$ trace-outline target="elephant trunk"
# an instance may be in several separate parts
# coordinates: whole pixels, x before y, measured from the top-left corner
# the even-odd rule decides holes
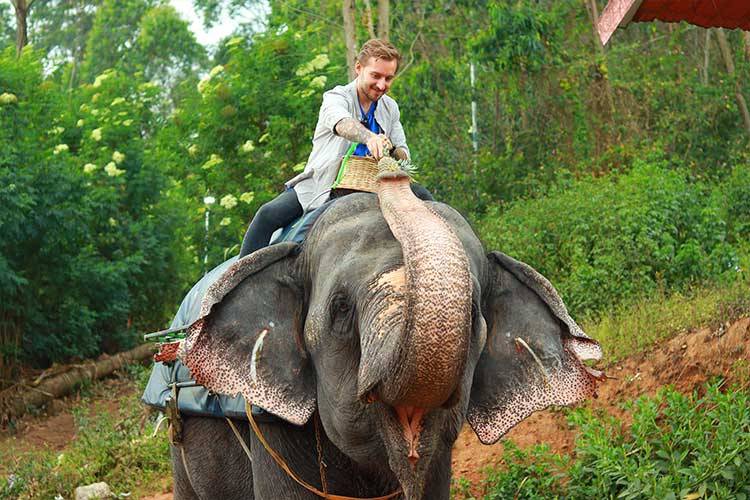
[[[378,177],[378,196],[382,213],[393,234],[402,247],[405,274],[404,319],[399,350],[392,375],[381,381],[379,392],[381,399],[392,406],[412,412],[411,408],[435,408],[445,405],[456,390],[466,362],[470,338],[472,284],[468,259],[461,242],[448,223],[429,206],[414,196],[410,188],[410,177],[402,171],[393,169],[393,160],[385,159],[381,163],[381,172]],[[384,171],[383,162],[392,161],[390,171]]]

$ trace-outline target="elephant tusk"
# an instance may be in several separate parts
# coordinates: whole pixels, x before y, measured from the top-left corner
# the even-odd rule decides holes
[[[251,363],[250,372],[251,378],[254,383],[257,383],[257,373],[256,366],[261,349],[262,350],[264,338],[267,333],[268,333],[268,329],[264,329],[259,336],[254,345],[251,356]]]
[[[540,369],[542,373],[545,385],[549,389],[551,386],[549,380],[549,376],[545,368],[538,357],[528,344],[520,337],[516,337],[515,340],[516,343],[524,347],[529,352]]]

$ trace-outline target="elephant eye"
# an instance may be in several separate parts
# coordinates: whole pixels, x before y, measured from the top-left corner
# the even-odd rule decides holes
[[[335,298],[332,302],[331,312],[332,312],[334,316],[345,315],[351,311],[351,307],[348,302],[345,298],[340,296]]]
[[[334,335],[343,338],[350,338],[355,324],[354,319],[353,306],[344,295],[335,297],[332,301],[330,306],[331,318],[331,329]]]

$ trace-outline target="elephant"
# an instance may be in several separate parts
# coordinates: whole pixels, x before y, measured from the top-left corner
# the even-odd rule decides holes
[[[172,448],[176,498],[254,498],[258,499],[365,498],[449,499],[452,446],[466,420],[484,444],[491,444],[532,413],[552,405],[571,405],[594,395],[602,374],[583,361],[601,359],[601,347],[573,321],[556,289],[533,268],[498,251],[487,253],[470,225],[458,212],[446,204],[419,200],[409,190],[409,176],[393,168],[378,175],[378,193],[354,193],[336,200],[314,223],[304,243],[278,243],[233,262],[209,288],[177,354],[198,382],[218,394],[241,395],[276,418],[256,422],[257,432],[237,419],[234,432],[222,419],[184,416],[182,446]],[[237,438],[246,441],[252,460],[247,457]]]

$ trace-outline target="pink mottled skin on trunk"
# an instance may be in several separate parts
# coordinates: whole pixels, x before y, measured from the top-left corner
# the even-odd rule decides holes
[[[382,399],[395,408],[415,408],[416,427],[409,424],[413,437],[424,412],[444,405],[456,390],[467,359],[471,318],[472,284],[468,260],[461,242],[446,221],[411,192],[409,177],[404,174],[391,173],[378,177],[378,193],[381,210],[394,236],[402,246],[406,276],[406,296],[404,305],[406,318],[402,356],[395,373],[382,381],[381,392]]]

